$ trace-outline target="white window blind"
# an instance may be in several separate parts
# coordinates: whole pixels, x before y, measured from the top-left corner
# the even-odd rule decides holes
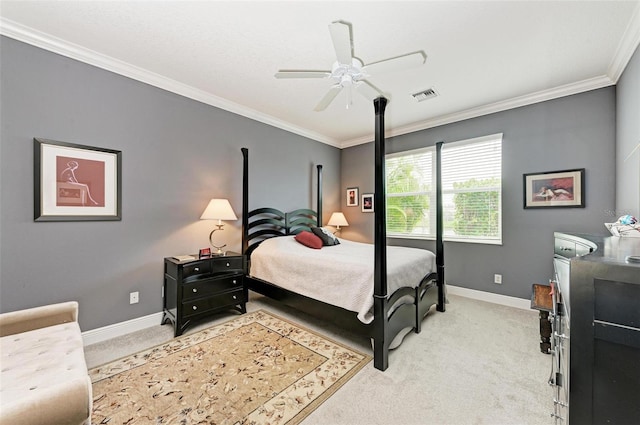
[[[501,204],[502,134],[444,144],[442,151],[442,180],[444,236],[445,240],[501,244]],[[386,159],[387,209],[387,232],[389,236],[400,237],[434,238],[436,214],[435,193],[435,147],[387,155]]]

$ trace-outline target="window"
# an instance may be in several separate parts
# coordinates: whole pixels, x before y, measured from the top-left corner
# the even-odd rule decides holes
[[[442,151],[442,181],[444,240],[455,241],[500,244],[502,240],[501,199],[502,135],[498,134],[464,141],[444,144]],[[386,155],[387,235],[393,237],[426,238],[435,238],[436,209],[435,164],[435,147],[421,149]]]

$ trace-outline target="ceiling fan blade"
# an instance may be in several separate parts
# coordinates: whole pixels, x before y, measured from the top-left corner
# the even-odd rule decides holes
[[[313,111],[323,111],[334,99],[342,89],[341,85],[332,86],[328,92],[316,106]]]
[[[280,70],[275,74],[275,78],[281,79],[292,78],[327,78],[331,76],[331,72],[322,70]]]
[[[362,95],[366,98],[371,101],[379,97],[384,95],[381,90],[380,90],[368,81],[366,80],[360,80],[356,85],[356,90]]]
[[[419,51],[387,59],[369,64],[363,67],[362,71],[369,75],[406,69],[419,66],[425,63],[426,59],[426,55],[423,51]]]
[[[336,21],[329,25],[329,28],[337,59],[340,64],[352,65],[353,48],[351,34],[351,25],[342,21]]]

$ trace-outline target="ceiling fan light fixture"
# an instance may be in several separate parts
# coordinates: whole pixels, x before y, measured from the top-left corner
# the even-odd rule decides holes
[[[353,58],[351,65],[335,62],[332,67],[331,76],[336,82],[342,86],[348,86],[364,78],[364,75],[361,70],[362,66],[362,62],[358,58]]]
[[[345,74],[344,76],[343,74],[340,80],[340,85],[343,87],[349,86],[353,85],[354,81],[352,76],[348,74]]]

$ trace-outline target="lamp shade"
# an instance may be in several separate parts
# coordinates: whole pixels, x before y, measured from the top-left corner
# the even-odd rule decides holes
[[[208,205],[203,213],[199,219],[229,220],[237,220],[237,216],[235,214],[228,200],[226,199],[211,199]]]
[[[339,228],[341,226],[347,226],[349,225],[343,213],[339,212],[334,212],[331,216],[328,222],[328,225],[333,226],[335,226]]]

